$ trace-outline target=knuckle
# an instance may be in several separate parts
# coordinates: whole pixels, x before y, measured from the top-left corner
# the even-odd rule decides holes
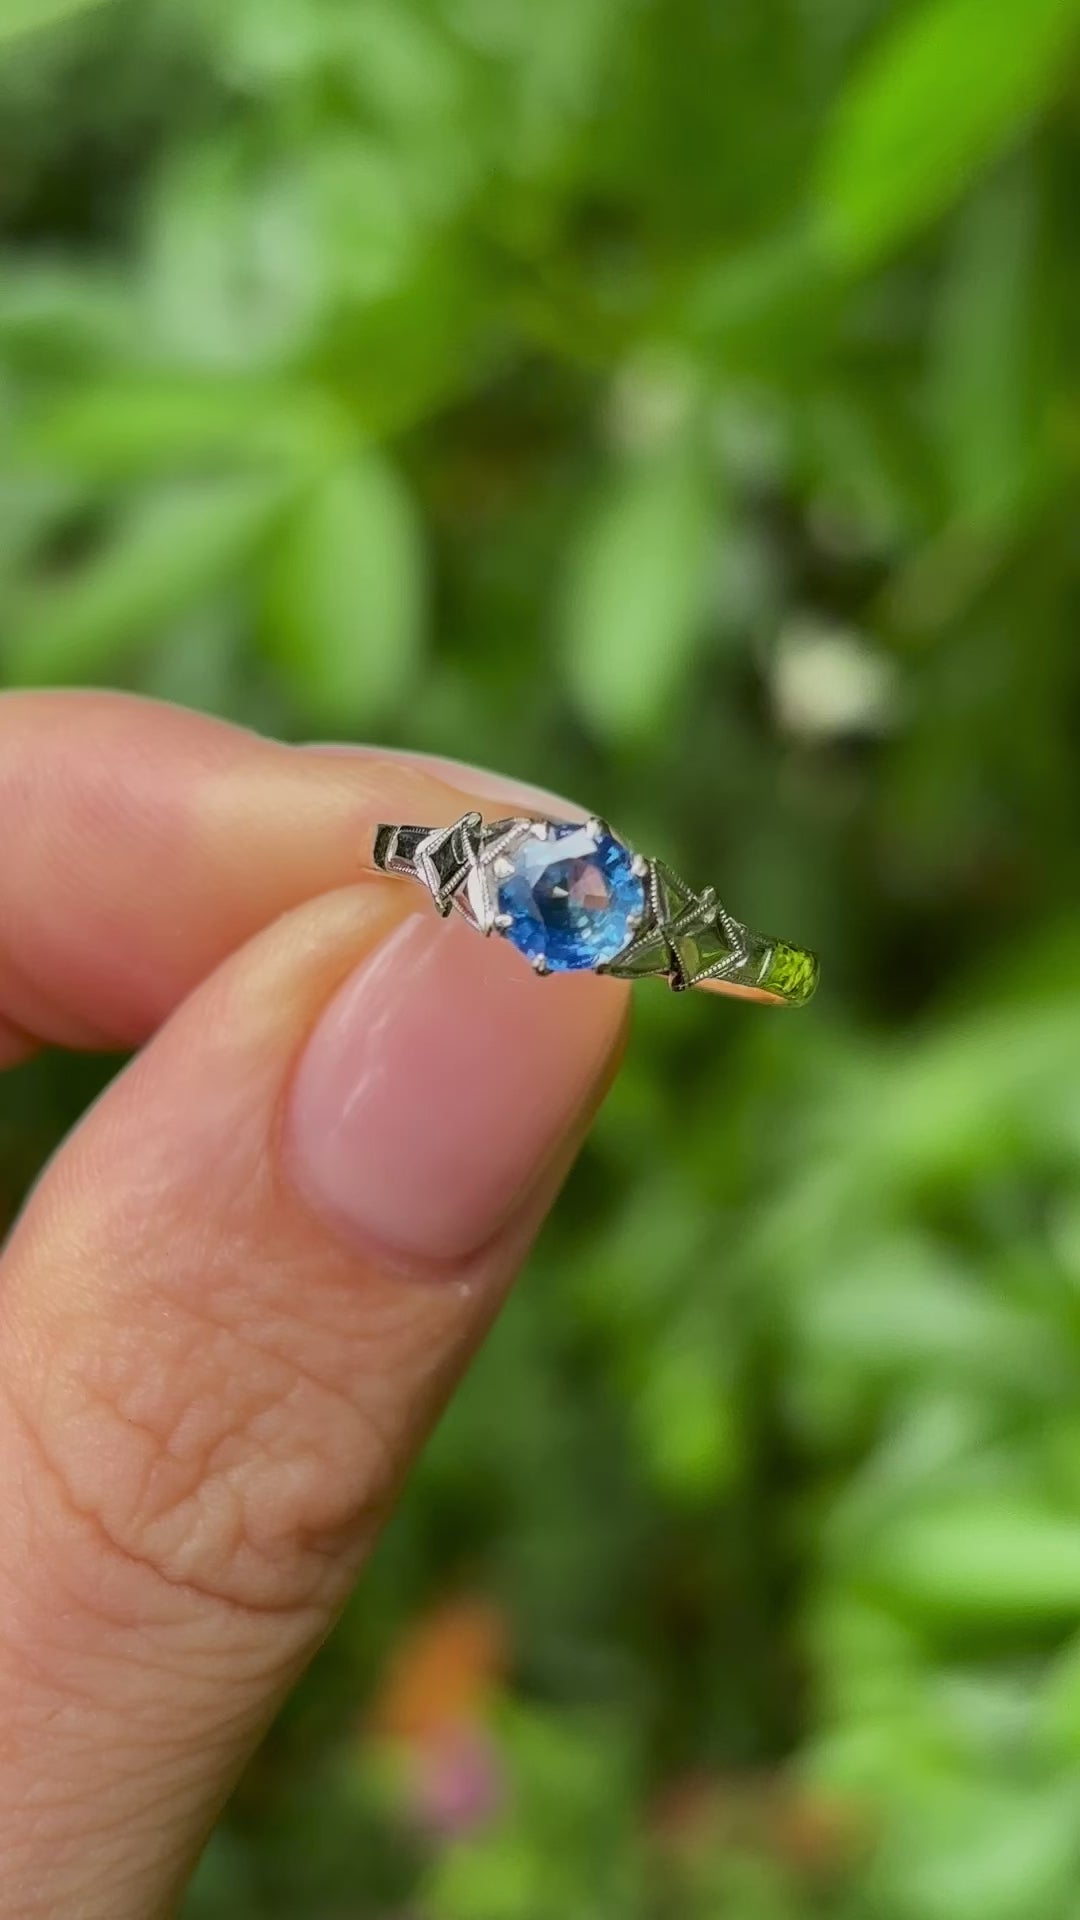
[[[6,1389],[35,1460],[33,1478],[47,1488],[51,1534],[76,1549],[77,1563],[105,1569],[98,1586],[108,1608],[146,1608],[148,1583],[165,1611],[211,1602],[249,1613],[301,1616],[308,1623],[337,1604],[353,1567],[379,1527],[401,1476],[401,1447],[358,1383],[378,1378],[370,1355],[343,1356],[339,1340],[286,1321],[252,1320],[226,1290],[212,1305],[150,1299],[120,1326],[75,1327],[16,1393]],[[37,1527],[46,1525],[46,1508],[38,1506]]]

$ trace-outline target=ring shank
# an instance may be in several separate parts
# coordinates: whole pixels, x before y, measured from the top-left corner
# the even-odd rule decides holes
[[[778,941],[765,940],[751,935],[748,962],[739,974],[728,978],[707,978],[692,983],[700,989],[772,1005],[800,1006],[811,998],[818,984],[819,962],[815,953]],[[756,978],[747,977],[756,971]]]
[[[373,851],[374,865],[382,872],[408,878],[419,878],[414,858],[418,848],[431,834],[431,828],[414,825],[380,823],[376,828]]]

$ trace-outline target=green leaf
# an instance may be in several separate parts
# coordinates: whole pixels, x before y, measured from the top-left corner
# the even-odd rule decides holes
[[[366,724],[391,712],[414,682],[422,637],[424,592],[422,542],[411,500],[394,470],[376,455],[368,454],[332,468],[303,500],[289,520],[275,549],[267,586],[264,641],[267,652],[285,672],[307,719],[336,726]]]
[[[322,233],[305,175],[311,164],[304,149],[304,165],[275,151],[252,151],[238,136],[225,135],[180,147],[163,169],[149,206],[141,275],[146,332],[155,349],[178,366],[237,371],[248,377],[262,368],[277,368],[306,338],[323,299],[326,265]]]
[[[715,506],[708,470],[696,447],[679,444],[620,473],[586,523],[571,556],[562,645],[571,692],[585,717],[602,732],[635,739],[654,726],[683,683],[705,633],[709,562],[714,543]]]
[[[1007,1381],[1025,1390],[1050,1392],[1061,1380],[1055,1365],[1055,1335],[1036,1317],[1001,1299],[931,1243],[913,1235],[883,1237],[881,1243],[861,1250],[853,1262],[838,1256],[834,1271],[796,1303],[807,1352],[830,1366],[848,1366],[865,1385],[883,1378],[914,1377],[925,1386],[936,1376],[945,1380]]]
[[[3,655],[6,678],[15,683],[59,682],[100,674],[136,645],[199,602],[245,560],[268,529],[283,500],[280,486],[247,479],[180,488],[157,496],[123,523],[113,538],[71,579],[32,591],[17,611]]]
[[[1080,1516],[1009,1501],[971,1498],[908,1516],[891,1524],[876,1546],[861,1549],[862,1567],[870,1584],[893,1600],[946,1620],[992,1620],[1022,1622],[1074,1616],[1080,1609]]]
[[[944,287],[932,372],[931,401],[942,445],[943,466],[953,513],[968,524],[992,530],[1010,518],[1039,467],[1042,450],[1041,417],[1048,395],[1043,312],[1045,285],[1039,246],[1039,211],[1034,182],[1027,169],[1014,169],[977,196],[961,220]]]
[[[29,464],[106,482],[129,481],[191,469],[276,463],[295,472],[322,469],[339,448],[345,428],[325,394],[280,382],[179,375],[90,382],[31,420],[17,448]]]
[[[708,1501],[733,1480],[740,1463],[741,1445],[738,1410],[732,1390],[716,1358],[704,1340],[694,1344],[675,1338],[658,1342],[650,1349],[648,1369],[634,1404],[634,1415],[651,1478],[672,1500],[693,1505]]]
[[[1076,1782],[1066,1775],[1016,1787],[967,1778],[925,1778],[915,1788],[914,1802],[895,1827],[881,1865],[882,1904],[888,1911],[927,1920],[1032,1920],[1035,1915],[1061,1915],[1075,1884],[1079,1850]]]
[[[66,20],[95,6],[105,4],[107,0],[0,0],[0,47],[34,32]]]
[[[527,175],[551,164],[569,130],[596,110],[602,95],[604,79],[610,70],[612,50],[625,23],[625,7],[618,0],[548,0],[543,6],[517,8],[516,89],[514,136],[507,146],[512,165]]]
[[[1080,1640],[1074,1639],[1051,1666],[1036,1701],[1036,1717],[1035,1730],[1039,1751],[1074,1768],[1080,1760]]]
[[[816,192],[820,231],[827,248],[846,265],[862,268],[875,262],[950,207],[989,159],[1012,143],[1064,81],[1070,44],[1080,24],[1079,0],[926,0],[912,11],[904,10],[855,77],[832,122],[820,163]]]

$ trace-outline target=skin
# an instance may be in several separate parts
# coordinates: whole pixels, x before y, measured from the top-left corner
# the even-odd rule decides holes
[[[538,984],[508,946],[438,920],[413,888],[362,870],[376,820],[448,821],[475,804],[491,814],[492,777],[380,756],[285,748],[195,715],[111,695],[61,693],[0,698],[0,1063],[11,1066],[40,1044],[137,1049],[134,1058],[51,1162],[0,1256],[0,1917],[10,1920],[146,1920],[173,1912],[210,1825],[275,1709],[334,1621],[430,1428],[506,1295],[618,1062],[627,990],[589,976]]]

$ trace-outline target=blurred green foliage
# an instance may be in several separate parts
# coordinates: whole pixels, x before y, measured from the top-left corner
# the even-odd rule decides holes
[[[280,1721],[211,1846],[189,1900],[193,1920],[1080,1920],[1080,665],[1080,360],[1078,0],[0,0],[0,676],[6,684],[100,680],[186,700],[292,737],[382,738],[501,766],[602,806],[639,842],[720,883],[736,912],[819,946],[827,983],[813,1012],[789,1019],[642,992],[631,1059],[529,1276],[432,1448],[353,1610]],[[503,1622],[510,1656],[479,1663],[469,1724],[391,1739],[372,1730],[371,1701],[419,1621],[452,1665],[447,1597],[480,1594]],[[94,1082],[96,1069],[51,1059],[11,1078],[0,1097],[0,1180],[8,1208]]]

